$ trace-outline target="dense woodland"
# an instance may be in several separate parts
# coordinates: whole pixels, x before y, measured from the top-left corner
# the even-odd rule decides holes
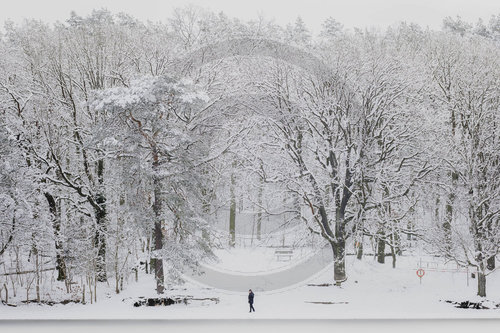
[[[368,244],[375,244],[373,256],[382,264],[389,258],[394,266],[413,240],[425,244],[426,252],[477,271],[478,295],[486,296],[486,277],[494,270],[500,244],[500,15],[472,24],[457,18],[445,18],[442,31],[434,31],[406,22],[380,30],[346,29],[332,17],[324,22],[322,32],[313,36],[300,18],[283,28],[262,17],[246,22],[193,7],[176,9],[163,23],[141,22],[128,15],[97,10],[85,18],[74,14],[66,21],[52,25],[36,20],[5,24],[0,41],[0,286],[2,298],[24,293],[27,299],[41,301],[57,287],[86,302],[96,301],[96,288],[106,282],[118,293],[138,277],[139,269],[155,275],[157,293],[181,280],[182,271],[214,256],[212,250],[218,246],[235,246],[236,209],[242,199],[253,208],[257,222],[255,237],[260,238],[265,216],[282,211],[331,246],[335,282],[339,285],[350,276],[345,267],[346,250],[352,248],[359,260],[366,260]],[[222,209],[230,211],[226,236],[214,227]]]

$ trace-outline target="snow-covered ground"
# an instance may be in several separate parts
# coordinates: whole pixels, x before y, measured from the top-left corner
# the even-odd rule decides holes
[[[211,301],[192,301],[189,305],[179,304],[163,307],[134,307],[133,304],[140,296],[155,297],[153,276],[141,274],[138,282],[131,282],[123,292],[117,295],[105,285],[99,286],[98,302],[94,304],[72,304],[52,306],[33,304],[10,307],[0,304],[0,319],[144,319],[148,318],[167,319],[316,319],[357,318],[500,318],[500,310],[488,310],[458,309],[443,300],[461,301],[468,300],[480,300],[476,295],[476,280],[470,278],[467,287],[467,274],[463,271],[453,272],[453,265],[444,265],[436,258],[398,257],[398,268],[392,269],[390,261],[383,265],[376,263],[371,256],[359,261],[352,256],[347,256],[347,264],[348,280],[341,287],[331,286],[323,287],[306,285],[332,283],[333,268],[329,267],[310,280],[298,285],[280,290],[256,293],[255,298],[256,313],[248,313],[247,292],[231,292],[215,289],[192,282],[170,288],[165,296],[193,296],[197,298],[220,298],[218,303]],[[229,269],[244,268],[241,258],[248,258],[257,254],[271,259],[271,253],[240,249],[222,256],[221,266]],[[500,275],[497,271],[488,276],[487,285],[487,299],[496,304],[500,303]],[[420,284],[415,268],[421,263],[426,272]],[[334,304],[316,304],[310,302],[331,302]],[[263,263],[258,269],[272,265]]]

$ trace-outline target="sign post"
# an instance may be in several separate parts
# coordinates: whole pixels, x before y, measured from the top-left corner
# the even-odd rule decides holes
[[[420,283],[421,285],[422,277],[425,275],[425,271],[421,268],[419,268],[416,272],[417,276],[419,277]]]

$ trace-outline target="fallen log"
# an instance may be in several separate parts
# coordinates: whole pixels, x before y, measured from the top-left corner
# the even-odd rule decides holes
[[[190,301],[211,301],[217,304],[221,301],[217,297],[201,298],[195,298],[192,296],[171,296],[173,297],[159,298],[149,298],[139,297],[139,300],[133,303],[133,307],[148,306],[166,306],[183,303],[183,304],[188,305]]]
[[[348,304],[348,302],[336,302],[320,301],[305,301],[305,303],[320,304]]]
[[[206,300],[216,302],[214,303],[218,304],[220,300],[219,299],[219,298],[214,297],[212,298],[191,298],[191,300],[200,301],[204,301]]]
[[[456,308],[469,309],[498,309],[500,308],[500,304],[494,304],[493,302],[485,300],[485,301],[474,302],[470,301],[455,301],[445,300],[446,304],[447,303],[453,304]]]
[[[322,287],[326,287],[334,285],[329,283],[324,283],[322,284],[307,284],[307,286],[311,286]]]

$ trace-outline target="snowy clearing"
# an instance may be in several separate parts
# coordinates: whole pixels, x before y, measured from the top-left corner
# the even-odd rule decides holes
[[[210,301],[192,301],[189,305],[180,304],[158,307],[134,307],[133,303],[141,296],[148,297],[156,297],[153,276],[141,274],[138,283],[132,282],[126,290],[116,296],[112,290],[99,286],[98,302],[94,304],[74,304],[50,306],[33,304],[10,307],[1,305],[0,319],[199,319],[325,319],[426,318],[500,318],[500,310],[480,310],[456,308],[444,301],[481,300],[477,297],[475,280],[471,279],[467,288],[466,274],[462,272],[440,272],[427,269],[420,285],[415,268],[418,262],[415,258],[401,257],[398,268],[392,269],[390,264],[380,265],[367,256],[362,262],[349,255],[347,263],[352,276],[340,288],[335,286],[322,287],[305,285],[331,283],[333,271],[331,266],[319,275],[300,286],[284,290],[256,293],[255,303],[256,313],[248,313],[247,291],[243,290],[239,293],[213,289],[193,283],[189,283],[166,290],[165,296],[193,296],[197,298],[207,298],[218,297],[221,301],[217,304]],[[488,287],[492,290],[492,296],[487,298],[494,303],[500,303],[500,275],[497,271],[489,279]],[[434,260],[436,270],[445,267]],[[331,302],[335,304],[316,304],[310,302]]]

